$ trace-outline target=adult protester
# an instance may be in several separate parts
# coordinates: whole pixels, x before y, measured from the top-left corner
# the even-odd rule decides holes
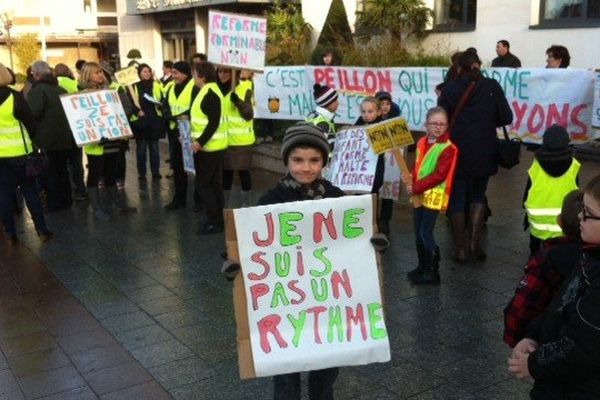
[[[26,175],[26,155],[33,151],[31,138],[35,136],[35,121],[32,113],[22,94],[8,87],[12,80],[11,76],[6,67],[0,63],[0,129],[2,133],[0,137],[0,214],[7,244],[13,247],[19,243],[14,218],[14,211],[17,187],[21,190],[34,223],[38,235],[43,243],[53,237],[46,224],[42,204],[36,188],[35,179]]]
[[[81,74],[83,65],[86,63],[86,60],[82,59],[80,59],[76,61],[75,66],[78,76],[82,75]]]
[[[162,94],[160,82],[154,80],[152,70],[148,64],[143,63],[138,66],[138,73],[140,81],[134,85],[133,92],[137,100],[140,107],[130,119],[132,128],[136,142],[137,167],[139,180],[145,180],[147,171],[146,164],[147,156],[149,152],[150,168],[153,180],[160,180],[162,177],[159,172],[160,161],[158,140],[163,137],[165,133],[161,110],[159,106],[162,99]]]
[[[224,158],[223,185],[225,206],[229,208],[236,206],[247,207],[252,206],[252,187],[251,172],[253,148],[255,137],[253,125],[253,101],[254,91],[251,71],[241,70],[239,74],[239,79],[235,88],[225,99],[224,110],[227,123],[227,140],[228,146]],[[241,199],[239,204],[230,203],[234,175],[234,171],[238,171],[241,187]]]
[[[163,75],[160,79],[161,89],[162,93],[162,97],[165,98],[169,90],[175,83],[172,76],[173,72],[173,62],[169,60],[165,60],[162,67]],[[167,158],[166,161],[170,167],[170,171],[167,175],[167,179],[173,177],[173,169],[170,158]],[[167,134],[169,154],[171,154],[172,148],[173,148],[172,137]],[[168,121],[164,121],[165,123],[165,132],[168,132]]]
[[[510,43],[506,40],[499,40],[496,45],[496,52],[498,56],[492,62],[491,67],[497,67],[520,68],[521,66],[521,61],[515,55],[510,52]]]
[[[83,160],[83,151],[81,147],[74,146],[68,154],[68,165],[72,186],[74,189],[74,201],[82,201],[87,199],[87,193],[84,181]],[[79,90],[77,82],[70,68],[61,62],[54,67],[54,74],[57,78],[59,86],[66,90],[67,94],[72,94],[78,92]]]
[[[88,189],[88,196],[96,218],[102,221],[110,219],[109,213],[111,197],[119,213],[135,211],[135,208],[129,207],[127,205],[124,191],[120,191],[116,188],[121,147],[121,140],[107,140],[103,139],[100,143],[85,145],[84,149],[88,162],[88,173],[86,185]],[[79,79],[79,86],[82,91],[89,91],[107,89],[109,85],[103,70],[98,63],[90,62],[83,65]],[[131,111],[127,97],[123,92],[118,92],[126,114],[130,115]]]
[[[61,103],[60,96],[67,93],[63,88],[59,86],[57,80],[48,64],[44,61],[36,61],[31,65],[31,70],[34,81],[27,100],[36,120],[37,132],[33,141],[37,147],[46,151],[49,162],[46,178],[46,204],[48,212],[71,208],[72,203],[72,193],[69,174],[67,165],[70,153],[76,146],[68,121]]]
[[[568,68],[570,64],[571,57],[567,48],[561,45],[551,45],[546,51],[547,58],[546,60],[547,64],[546,68],[553,68],[551,69],[560,68]]]
[[[207,55],[203,53],[194,53],[196,54],[192,55],[192,65],[201,64],[205,62],[207,62]]]
[[[464,52],[458,57],[459,77],[448,82],[438,98],[438,104],[444,108],[450,116],[450,138],[458,150],[458,158],[454,183],[447,212],[450,218],[455,248],[451,257],[455,262],[466,263],[468,253],[473,261],[485,260],[486,255],[480,245],[486,209],[485,196],[489,177],[497,173],[497,128],[511,123],[513,118],[512,111],[498,82],[489,78],[484,78],[479,68],[480,60],[476,53]],[[469,214],[468,239],[468,250],[466,244],[465,213],[467,209]]]
[[[223,181],[223,158],[227,145],[227,124],[224,109],[226,93],[222,93],[223,83],[231,80],[231,70],[225,69],[218,69],[220,86],[217,82],[214,66],[208,62],[194,65],[193,75],[196,84],[201,90],[194,100],[190,109],[192,146],[196,171],[196,179],[199,191],[206,209],[207,220],[203,227],[199,230],[198,234],[212,234],[222,232],[224,228],[223,215],[224,204]]]
[[[21,90],[21,92],[25,98],[26,100],[28,95],[28,94],[33,84],[33,78],[31,74],[31,66],[28,66],[26,70],[26,79],[23,87]]]
[[[179,139],[179,132],[177,122],[177,118],[189,118],[190,114],[190,107],[193,100],[199,91],[191,77],[191,68],[188,62],[180,61],[173,64],[173,79],[175,83],[169,90],[165,97],[165,108],[166,116],[169,122],[168,130],[168,134],[171,138],[173,145],[170,157],[174,174],[175,193],[171,202],[164,207],[168,211],[186,208],[187,191],[187,175],[184,169],[181,143]]]

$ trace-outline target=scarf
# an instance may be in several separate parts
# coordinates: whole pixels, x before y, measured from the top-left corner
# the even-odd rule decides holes
[[[297,181],[288,173],[286,176],[281,179],[280,183],[286,188],[292,189],[301,195],[302,199],[309,200],[316,200],[324,198],[325,191],[325,187],[323,183],[323,179],[317,179],[309,184],[302,184]]]

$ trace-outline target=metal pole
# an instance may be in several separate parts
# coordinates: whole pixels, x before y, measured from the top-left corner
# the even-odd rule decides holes
[[[10,32],[11,26],[11,22],[7,22],[6,24],[5,22],[5,28],[7,32],[7,44],[9,53],[10,65],[10,69],[14,71],[13,61],[12,46],[12,41]]]

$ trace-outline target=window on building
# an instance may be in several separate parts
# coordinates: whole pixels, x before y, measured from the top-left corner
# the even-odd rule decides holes
[[[97,0],[96,5],[97,3],[97,11],[100,12],[115,12],[117,11],[116,6],[116,0]]]
[[[92,11],[91,0],[83,0],[83,8],[85,13],[90,13]]]
[[[577,27],[578,26],[584,26],[590,24],[600,24],[600,0],[541,0],[540,15],[540,25]]]
[[[475,29],[476,19],[476,10],[477,0],[435,0],[434,7],[434,12],[435,30],[471,30]]]

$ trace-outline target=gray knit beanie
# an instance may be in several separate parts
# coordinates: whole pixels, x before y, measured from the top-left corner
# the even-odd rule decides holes
[[[287,129],[283,138],[281,149],[282,158],[285,165],[287,166],[289,153],[296,147],[305,146],[314,148],[321,152],[323,156],[324,165],[328,164],[327,163],[330,149],[329,144],[324,133],[313,124],[305,122],[299,122]]]

